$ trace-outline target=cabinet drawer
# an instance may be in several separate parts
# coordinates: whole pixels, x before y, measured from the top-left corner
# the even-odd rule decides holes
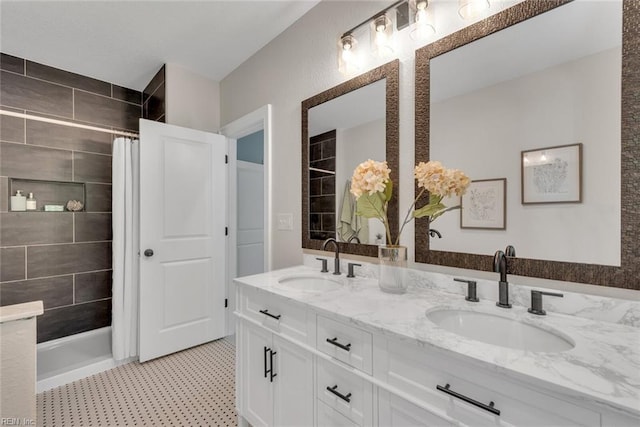
[[[345,369],[335,365],[328,361],[317,359],[316,392],[318,399],[337,411],[358,425],[363,426],[372,424],[373,406],[373,388],[372,384],[350,373]]]
[[[304,306],[291,300],[286,300],[259,290],[246,287],[242,288],[240,300],[240,312],[247,316],[259,322],[265,327],[274,331],[281,333],[304,343],[313,344],[313,339],[309,333],[314,328],[308,324],[313,321],[313,315],[310,316]]]
[[[398,427],[421,426],[439,427],[444,426],[450,427],[458,424],[416,406],[397,396],[379,388],[378,393],[378,425],[386,427]]]
[[[600,414],[590,409],[568,402],[550,392],[541,393],[518,382],[491,374],[486,370],[474,366],[410,344],[389,340],[376,366],[377,375],[399,389],[413,395],[427,405],[444,414],[465,424],[476,426],[492,425],[557,426],[579,425],[596,427],[601,425]],[[488,407],[493,401],[493,408],[501,411],[498,415],[453,395],[445,392],[452,391]],[[448,383],[448,390],[438,390],[437,385],[445,388]]]
[[[338,412],[334,409],[323,403],[322,401],[318,400],[317,403],[317,427],[354,427],[358,426],[358,425]]]
[[[371,375],[372,373],[372,334],[353,326],[349,325],[318,315],[317,318],[317,341],[316,348],[320,351]]]

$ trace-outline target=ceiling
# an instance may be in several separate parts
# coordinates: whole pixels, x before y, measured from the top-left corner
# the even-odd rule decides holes
[[[0,0],[0,50],[5,53],[141,91],[164,63],[175,63],[213,80],[219,81],[277,36],[319,2],[319,0],[265,0],[201,1],[179,0],[172,1],[156,0],[50,1]]]

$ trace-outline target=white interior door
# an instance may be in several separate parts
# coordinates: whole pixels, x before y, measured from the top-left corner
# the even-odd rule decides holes
[[[226,138],[220,135],[144,120],[140,120],[140,358],[141,362],[223,337],[225,332],[225,311],[226,243],[225,231],[227,188],[227,175],[225,163]]]
[[[237,161],[237,254],[237,269],[235,278],[264,272],[264,169],[263,165],[242,161]]]

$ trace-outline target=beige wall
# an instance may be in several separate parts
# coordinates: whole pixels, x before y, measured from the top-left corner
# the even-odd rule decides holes
[[[220,83],[195,73],[188,69],[178,65],[169,63],[166,67],[166,96],[165,113],[166,123],[189,128],[213,132],[217,132],[220,127]]]

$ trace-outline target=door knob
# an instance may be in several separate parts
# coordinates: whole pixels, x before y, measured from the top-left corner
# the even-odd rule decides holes
[[[151,249],[147,249],[144,251],[144,255],[147,257],[150,257],[154,255],[154,251]]]

